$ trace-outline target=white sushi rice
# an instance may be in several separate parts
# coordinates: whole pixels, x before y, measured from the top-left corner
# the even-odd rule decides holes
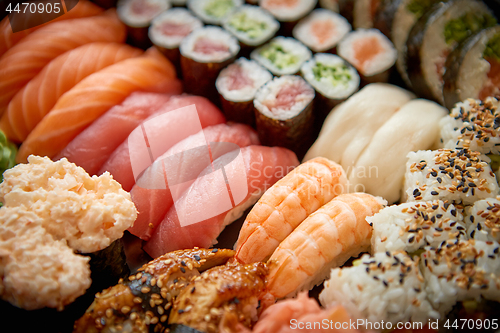
[[[137,28],[148,27],[153,19],[158,15],[170,8],[170,2],[167,0],[120,0],[117,4],[117,13],[121,21],[125,23],[126,25]],[[141,7],[141,11],[139,14],[136,10]],[[151,7],[151,10],[143,9],[146,7]]]
[[[293,36],[315,52],[323,52],[333,48],[344,36],[352,30],[351,26],[345,18],[337,13],[324,9],[315,9],[312,13],[298,23],[293,30]],[[329,36],[318,36],[315,29],[317,24],[330,24],[332,28],[328,30]],[[320,29],[320,33],[327,33],[321,29]]]
[[[391,251],[405,251],[409,253],[415,252],[420,249],[428,245],[436,247],[443,241],[450,239],[466,239],[465,226],[462,213],[454,205],[438,200],[430,202],[413,202],[390,206],[383,209],[371,217],[365,218],[373,226],[372,243],[372,253]]]
[[[469,205],[478,200],[494,197],[498,194],[499,188],[495,177],[488,163],[489,159],[478,152],[472,152],[465,149],[461,150],[440,149],[438,150],[431,150],[411,152],[407,155],[408,159],[406,166],[405,180],[404,184],[406,201],[430,201],[438,199],[447,200],[451,203]]]
[[[360,78],[355,68],[353,67],[343,59],[336,55],[323,53],[316,53],[314,57],[305,63],[301,69],[301,73],[308,83],[310,84],[325,97],[335,99],[344,99],[350,96],[357,91],[360,83]],[[321,76],[314,72],[318,70],[318,66],[326,68],[332,68],[330,76]]]
[[[482,297],[488,300],[500,300],[500,265],[499,244],[495,242],[487,242],[472,240],[467,241],[449,241],[437,248],[427,248],[425,252],[421,254],[420,267],[425,280],[425,290],[432,305],[442,315],[447,314],[458,301],[473,300],[480,301]]]
[[[466,218],[467,226],[468,224],[467,234],[472,239],[484,241],[491,241],[500,242],[500,197],[487,199],[476,201],[473,206],[469,210]]]
[[[240,48],[239,44],[236,38],[226,31],[219,27],[213,26],[205,26],[195,30],[185,38],[183,40],[180,45],[180,52],[183,56],[194,60],[198,62],[203,62],[207,63],[214,62],[222,62],[234,56],[239,52]],[[226,51],[218,51],[211,53],[196,52],[195,47],[198,41],[206,39],[218,44],[223,44],[227,46],[228,50]]]
[[[268,43],[254,50],[251,54],[251,58],[266,68],[272,73],[277,76],[298,73],[303,64],[312,57],[312,53],[305,45],[293,38],[279,36],[273,39]]]
[[[224,28],[235,36],[243,43],[250,46],[257,46],[263,44],[275,35],[280,26],[278,21],[267,11],[257,6],[243,5],[227,16],[223,23]]]
[[[256,109],[267,117],[278,120],[286,120],[294,117],[307,107],[313,100],[315,96],[314,90],[301,76],[285,75],[280,77],[276,77],[258,89],[254,101],[254,105]],[[290,108],[274,107],[270,107],[276,100],[278,95],[285,86],[296,86],[303,91],[294,97],[294,105]]]
[[[274,0],[259,0],[259,5],[263,8],[267,10],[277,19],[282,22],[289,22],[297,20],[303,17],[309,13],[317,4],[317,0],[311,0],[283,1],[279,2]]]
[[[272,79],[272,74],[256,62],[242,57],[221,71],[216,81],[216,87],[219,93],[227,100],[235,102],[241,102],[253,100],[257,91],[257,89]],[[244,76],[252,82],[250,85],[246,85],[240,89],[233,89],[230,85],[232,81],[229,76],[231,72],[239,69],[234,67],[238,67],[242,71]]]
[[[377,29],[358,29],[347,34],[339,43],[337,47],[338,55],[350,62],[360,73],[367,77],[384,72],[394,65],[397,57],[397,52],[390,40],[386,37]],[[369,59],[365,61],[361,62],[358,57],[358,52],[364,51],[362,44],[367,42],[370,43],[375,40],[380,49],[380,50]]]
[[[190,10],[205,23],[208,24],[220,25],[228,15],[229,15],[237,8],[243,4],[244,0],[187,0],[187,6],[189,10]]]
[[[478,151],[483,154],[493,154],[500,155],[500,118],[499,101],[493,97],[489,97],[483,102],[479,100],[470,99],[457,103],[448,116],[443,118],[440,122],[440,129],[443,146],[450,149],[461,148],[467,148],[474,151]]]
[[[350,267],[332,269],[330,279],[325,282],[324,289],[319,296],[319,300],[324,307],[329,307],[341,304],[355,320],[366,319],[371,322],[390,322],[395,326],[397,322],[405,322],[409,321],[426,323],[430,318],[439,318],[439,314],[434,310],[426,299],[427,295],[424,289],[424,280],[418,268],[418,262],[413,261],[406,253],[377,253],[373,256],[363,255],[357,265]]]
[[[149,37],[154,44],[170,49],[177,48],[186,36],[182,35],[173,35],[169,36],[162,33],[162,25],[166,24],[183,25],[188,25],[190,28],[190,32],[203,26],[203,22],[194,16],[185,8],[173,8],[162,13],[153,20],[149,30]]]

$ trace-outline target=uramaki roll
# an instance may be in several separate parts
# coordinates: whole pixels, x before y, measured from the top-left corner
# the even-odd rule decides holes
[[[314,125],[313,102],[315,95],[314,89],[300,76],[290,75],[285,75],[280,77],[276,77],[261,87],[257,92],[254,101],[257,130],[261,144],[271,146],[279,146],[287,148],[295,152],[300,161],[303,157],[307,150],[314,140]]]

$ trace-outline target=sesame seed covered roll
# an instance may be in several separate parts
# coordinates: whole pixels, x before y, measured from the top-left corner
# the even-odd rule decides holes
[[[476,240],[500,242],[500,197],[493,198],[476,201],[469,211],[466,221],[468,226],[467,235]]]

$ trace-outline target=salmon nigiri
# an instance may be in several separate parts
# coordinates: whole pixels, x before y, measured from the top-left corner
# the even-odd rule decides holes
[[[14,33],[10,21],[13,17],[15,26],[29,26],[32,21],[38,21],[41,15],[37,12],[33,14],[27,12],[17,16],[16,15],[5,17],[0,23],[0,56],[2,56],[5,52],[16,44],[25,37],[37,30],[53,22],[77,18],[87,17],[96,15],[102,12],[103,9],[87,0],[79,0],[75,6],[66,13],[44,24],[38,25],[28,29],[22,30]],[[25,22],[15,21],[20,19],[25,20]]]
[[[83,168],[91,175],[97,174],[103,165],[117,147],[125,141],[130,133],[143,121],[163,108],[170,99],[172,95],[159,93],[143,92],[134,92],[120,104],[113,107],[95,121],[71,141],[55,158],[55,160],[65,157],[70,161]],[[94,148],[99,146],[99,150]]]
[[[220,110],[207,99],[200,96],[181,95],[172,97],[166,105],[154,115],[147,119],[132,131],[128,138],[115,150],[104,164],[98,174],[108,171],[113,175],[114,179],[118,181],[126,191],[130,191],[135,183],[135,179],[131,159],[129,140],[133,137],[134,133],[142,133],[143,125],[147,122],[151,123],[160,133],[169,133],[171,140],[153,140],[159,144],[157,157],[162,155],[176,143],[206,127],[216,125],[225,122],[225,118]],[[200,126],[199,130],[193,130],[186,128],[189,123],[182,112],[171,112],[194,104],[196,108]],[[148,138],[150,144],[153,138]],[[156,158],[149,162],[150,165]],[[162,114],[161,118],[156,116]],[[156,135],[153,133],[152,137]]]
[[[60,96],[72,88],[85,77],[106,67],[122,60],[140,55],[142,50],[120,43],[103,43],[99,42],[84,45],[60,55],[52,61],[36,76],[16,94],[9,104],[7,110],[3,115],[0,121],[0,129],[13,141],[22,142],[56,103]]]
[[[195,247],[208,247],[212,245],[225,226],[237,219],[271,186],[299,164],[296,155],[290,150],[280,147],[248,146],[228,153],[220,157],[207,167],[176,202],[153,233],[151,238],[143,248],[151,257],[157,257],[169,251]]]
[[[145,171],[131,190],[132,199],[139,213],[134,225],[127,231],[147,241],[156,227],[164,217],[168,210],[172,207],[174,198],[170,191],[168,177],[164,172],[168,170],[168,166],[174,161],[179,166],[170,173],[171,180],[174,172],[181,171],[174,176],[178,179],[194,179],[214,160],[238,147],[243,147],[259,144],[258,136],[255,130],[248,126],[236,123],[230,124],[221,124],[207,127],[196,134],[192,135],[176,144],[160,157],[150,166]],[[176,185],[174,190],[181,195],[188,185],[182,186]]]
[[[372,228],[364,218],[373,215],[383,208],[386,203],[383,199],[364,193],[341,194],[329,202],[312,214],[297,227],[276,249],[268,261],[276,263],[270,269],[267,285],[269,292],[277,298],[281,298],[311,287],[321,282],[328,276],[330,269],[341,265],[352,256],[356,256],[360,253],[369,250],[371,243]]]
[[[337,195],[348,192],[348,184],[347,177],[342,167],[336,163],[322,157],[318,157],[302,164],[272,186],[262,197],[252,209],[246,218],[239,235],[236,245],[236,258],[242,262],[247,263],[261,261],[267,259],[285,238],[312,213]]]
[[[43,155],[53,157],[63,149],[71,140],[96,119],[112,107],[120,103],[134,91],[148,91],[168,93],[169,92],[178,92],[180,83],[175,77],[175,70],[171,63],[155,49],[151,49],[142,56],[124,60],[101,70],[85,78],[62,96],[53,108],[42,120],[30,134],[21,146],[16,159],[20,162],[25,161],[30,154]]]
[[[13,96],[51,61],[58,56],[81,45],[93,42],[124,42],[126,35],[125,26],[120,22],[114,10],[110,10],[104,14],[91,17],[74,19],[51,23],[27,36],[4,54],[0,60],[0,115],[4,112]]]

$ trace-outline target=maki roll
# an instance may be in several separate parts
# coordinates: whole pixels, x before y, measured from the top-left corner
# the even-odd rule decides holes
[[[468,223],[467,234],[470,238],[487,242],[500,242],[500,196],[495,198],[487,199],[476,201],[469,211],[466,221]]]
[[[279,22],[267,11],[257,6],[243,5],[230,14],[224,21],[223,27],[238,39],[243,52],[247,55],[256,47],[262,45],[275,35],[279,28]]]
[[[171,3],[167,0],[120,0],[117,4],[117,12],[120,19],[127,27],[128,33],[129,43],[142,48],[146,48],[150,46],[151,42],[148,37],[148,29],[153,19],[161,13],[169,9]]]
[[[469,205],[480,199],[495,197],[499,190],[495,177],[487,161],[488,158],[479,153],[465,149],[438,149],[440,150],[409,152],[406,167],[406,171],[404,188],[407,201],[427,201],[439,199],[447,200],[451,203]]]
[[[439,4],[422,16],[412,28],[407,41],[407,57],[406,61],[408,73],[414,91],[422,97],[435,100],[444,105],[443,90],[443,75],[446,70],[446,60],[448,56],[457,46],[461,42],[473,34],[483,29],[496,25],[496,21],[492,13],[482,1],[460,0],[451,0]]]
[[[268,43],[258,48],[251,53],[251,58],[256,61],[276,76],[284,75],[297,74],[304,63],[311,58],[312,54],[310,50],[300,42],[293,38],[279,36],[273,39]]]
[[[174,8],[162,13],[153,20],[149,30],[149,38],[153,43],[175,66],[178,74],[181,74],[180,63],[180,54],[179,47],[183,39],[194,30],[203,26],[203,23],[186,9],[182,8]]]
[[[500,94],[500,78],[499,74],[500,68],[500,26],[497,25],[479,32],[462,43],[449,55],[446,64],[447,69],[443,77],[444,83],[443,94],[445,106],[451,109],[455,104],[467,98],[471,98],[484,100],[489,96],[494,96]]]
[[[230,65],[221,71],[216,81],[216,87],[219,93],[223,111],[227,120],[246,124],[255,127],[255,116],[253,104],[253,100],[258,89],[264,84],[272,79],[272,74],[254,61],[244,58],[240,58],[234,63]]]
[[[334,107],[346,99],[358,90],[360,81],[357,71],[347,62],[338,56],[332,54],[316,53],[313,58],[305,63],[301,69],[301,74],[308,83],[313,86],[317,93],[317,102],[315,106],[317,110],[315,115],[318,123],[321,124],[333,107]]]
[[[337,44],[347,33],[351,31],[351,26],[347,20],[340,15],[331,11],[323,9],[316,9],[309,15],[298,23],[293,30],[293,36],[307,46],[314,52],[333,52]]]
[[[243,0],[187,0],[187,7],[206,24],[221,25],[224,20],[230,13],[243,4]]]
[[[397,56],[397,52],[394,48],[392,42],[377,29],[359,29],[347,34],[337,47],[338,55],[350,62],[358,71],[361,75],[362,85],[375,82],[387,82],[389,78],[391,68],[395,63]]]
[[[281,24],[280,35],[291,36],[293,28],[298,22],[301,19],[314,9],[317,3],[317,0],[260,0],[259,4],[263,8],[269,11]]]
[[[181,66],[184,82],[186,92],[203,96],[213,101],[214,103],[219,104],[217,91],[215,87],[215,82],[220,71],[234,60],[240,49],[237,39],[229,33],[221,28],[213,26],[206,26],[195,30],[182,41],[180,46],[181,60]]]
[[[301,160],[314,139],[314,126],[313,103],[315,95],[314,89],[300,76],[286,75],[281,77],[276,77],[261,87],[257,92],[254,101],[257,130],[261,144],[271,146],[279,146],[287,148],[295,152],[299,160]]]

